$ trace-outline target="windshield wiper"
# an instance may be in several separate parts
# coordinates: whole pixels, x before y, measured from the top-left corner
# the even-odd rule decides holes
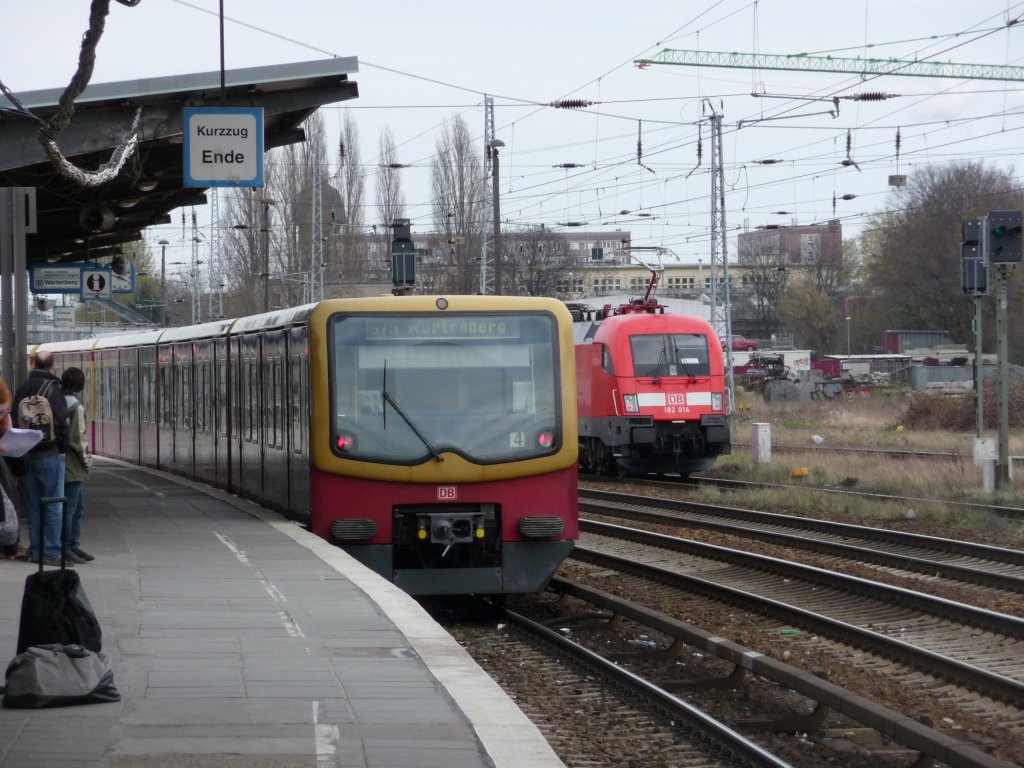
[[[423,434],[417,428],[411,419],[399,406],[388,391],[382,392],[382,399],[391,406],[406,423],[413,432],[425,446],[433,458],[439,462],[443,462],[443,458]]]
[[[673,344],[673,356],[676,361],[677,365],[681,366],[691,381],[695,380],[696,376],[692,371],[690,367],[690,363],[685,362],[685,361],[681,354],[681,350]]]
[[[385,359],[383,376],[382,403],[390,404],[395,411],[406,423],[412,431],[423,444],[434,459],[439,462],[443,462],[443,458],[428,440],[417,428],[409,416],[405,413],[386,389],[387,385],[387,364]],[[386,430],[386,408],[382,407],[382,415],[384,422],[384,427]]]

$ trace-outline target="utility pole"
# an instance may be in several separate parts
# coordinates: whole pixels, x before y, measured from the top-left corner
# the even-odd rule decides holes
[[[323,299],[324,240],[322,210],[322,189],[318,166],[312,164],[310,168],[312,189],[311,222],[311,241],[309,287],[309,299],[310,303]]]
[[[489,261],[490,257],[489,250],[490,222],[486,218],[493,216],[494,202],[491,197],[497,195],[497,190],[495,184],[488,185],[487,181],[493,179],[492,162],[492,147],[495,141],[494,110],[493,98],[489,96],[484,96],[484,182],[483,186],[484,196],[483,206],[484,218],[481,242],[480,275],[480,294],[485,295],[490,292],[493,277],[490,273]]]
[[[727,236],[725,215],[722,131],[722,118],[708,102],[712,112],[711,123],[711,200],[712,210],[710,272],[710,306],[711,324],[721,339],[728,340],[731,336],[731,308],[727,248]],[[732,348],[731,343],[725,343],[724,348],[729,408],[730,412],[736,411]]]
[[[26,235],[37,231],[36,203],[36,189],[32,187],[0,187],[0,320],[0,348],[2,352],[2,370],[4,378],[13,386],[23,380],[28,374],[27,341],[26,333],[27,323],[28,287],[25,277],[27,268]]]
[[[263,198],[261,202],[263,206],[263,216],[264,220],[261,230],[263,234],[263,271],[260,276],[263,280],[263,312],[270,312],[270,275],[269,246],[270,220],[269,216],[270,206],[275,205],[276,201],[269,198]]]
[[[198,258],[200,240],[196,213],[193,209],[191,216],[192,222],[192,261],[190,277],[191,299],[191,316],[193,326],[201,321],[201,283],[199,277],[199,266],[202,262]]]
[[[169,243],[166,239],[161,239],[158,243],[161,247],[161,307],[162,327],[169,327],[169,311],[166,290],[166,248]]]
[[[493,218],[493,231],[494,295],[502,295],[502,262],[500,248],[500,205],[499,182],[499,148],[505,145],[500,139],[494,139],[491,143],[490,147],[492,155],[492,188]]]

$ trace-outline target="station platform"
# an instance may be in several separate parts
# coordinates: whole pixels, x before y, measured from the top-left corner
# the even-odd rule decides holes
[[[103,629],[103,651],[111,657],[121,702],[39,710],[0,709],[0,765],[9,768],[401,768],[552,767],[563,765],[535,726],[467,654],[412,598],[302,527],[243,499],[166,474],[97,457],[88,484],[81,546],[97,559],[76,567]],[[23,580],[37,565],[0,560],[0,663],[15,657]]]

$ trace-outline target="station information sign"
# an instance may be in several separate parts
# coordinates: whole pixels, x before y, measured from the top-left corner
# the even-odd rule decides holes
[[[264,132],[262,108],[204,108],[185,108],[183,112],[184,132],[184,187],[232,186],[237,187],[263,187],[263,150]]]

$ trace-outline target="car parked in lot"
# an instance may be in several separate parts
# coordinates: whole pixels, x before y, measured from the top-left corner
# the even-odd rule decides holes
[[[740,335],[732,335],[728,337],[732,351],[753,351],[758,349],[759,345],[757,341],[752,339],[748,339]],[[722,344],[724,349],[726,343],[723,339]]]

